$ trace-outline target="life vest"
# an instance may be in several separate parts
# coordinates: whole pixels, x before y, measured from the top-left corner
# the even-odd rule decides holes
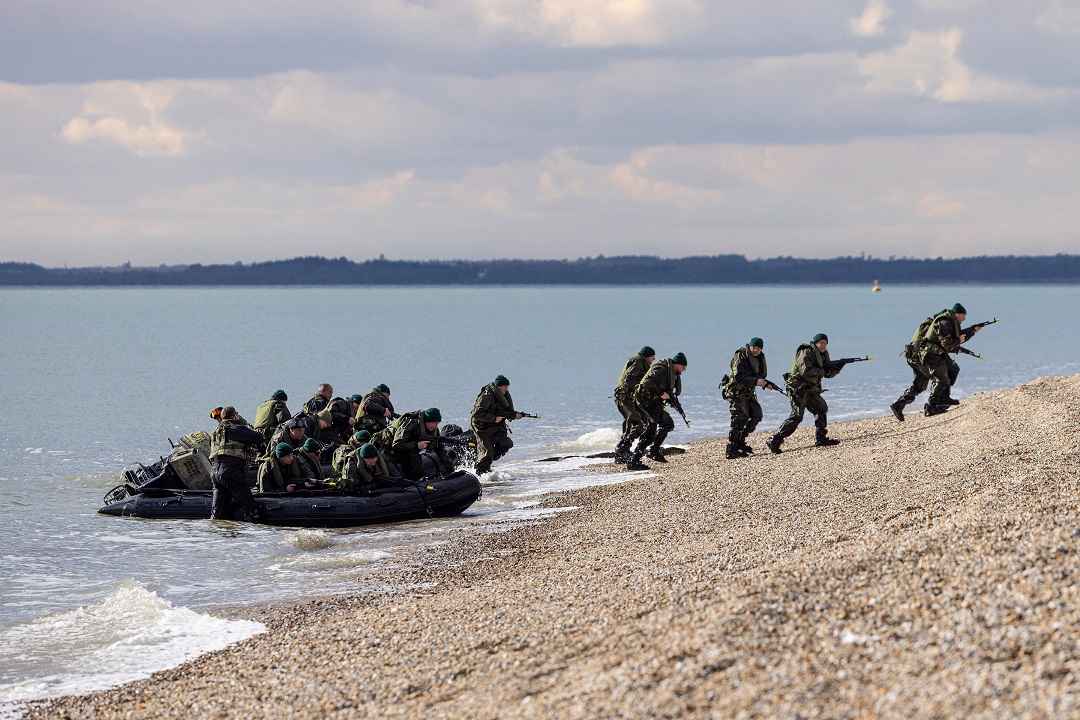
[[[211,435],[210,452],[209,456],[212,461],[220,455],[226,455],[238,458],[246,462],[251,459],[251,446],[234,440],[229,440],[226,435],[227,428],[242,425],[241,421],[234,419],[228,419],[221,422]]]

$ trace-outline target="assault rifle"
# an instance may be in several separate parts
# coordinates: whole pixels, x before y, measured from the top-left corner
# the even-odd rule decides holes
[[[442,443],[448,445],[460,447],[476,447],[476,443],[464,440],[436,435],[429,435],[423,434],[418,436],[419,440],[428,442],[433,444]]]
[[[855,362],[874,360],[874,358],[869,356],[865,356],[860,358],[843,358],[835,360],[826,361],[824,364],[824,369],[833,369],[840,370],[847,364]]]
[[[523,418],[541,419],[541,416],[523,412],[515,411],[515,413],[519,413]],[[503,419],[508,422],[512,421],[516,418],[508,416],[503,416]]]
[[[769,390],[773,390],[778,392],[782,394],[788,395],[787,391],[771,381],[766,379],[765,382],[764,388]]]
[[[965,336],[968,340],[978,330],[983,327],[1000,322],[1002,320],[996,317],[990,321],[980,322],[961,330],[961,334]]]
[[[972,356],[981,360],[985,359],[981,355],[968,349],[963,347],[962,345],[958,345],[955,350],[956,354],[960,354],[960,353]]]
[[[690,428],[690,424],[678,398],[673,392],[668,392],[669,398],[666,402],[680,414],[687,428]]]

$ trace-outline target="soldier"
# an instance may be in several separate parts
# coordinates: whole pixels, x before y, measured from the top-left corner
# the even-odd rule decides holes
[[[400,476],[393,464],[387,461],[380,451],[372,443],[367,443],[348,455],[340,483],[341,488],[346,492],[355,492],[370,493],[374,488],[377,478],[396,478]]]
[[[682,393],[681,374],[686,371],[687,361],[685,354],[679,351],[673,357],[653,363],[635,388],[634,397],[641,410],[644,423],[631,433],[631,442],[638,441],[627,464],[628,470],[648,469],[641,461],[643,455],[657,462],[666,462],[661,449],[663,441],[674,427],[674,423],[665,409],[665,401],[677,402],[677,396]]]
[[[329,431],[335,435],[339,444],[352,435],[355,422],[355,416],[362,398],[357,394],[353,394],[348,398],[334,397],[324,409],[330,413],[331,420]]]
[[[767,380],[767,366],[763,348],[763,340],[758,337],[752,337],[748,344],[736,351],[731,361],[730,374],[724,376],[722,386],[725,399],[729,400],[731,417],[729,432],[729,441],[726,448],[726,459],[734,459],[750,455],[753,451],[745,441],[746,437],[754,432],[763,415],[761,407],[756,397],[756,388],[772,385]]]
[[[260,462],[258,473],[258,489],[260,493],[270,493],[292,492],[304,487],[312,487],[311,478],[305,474],[303,466],[295,460],[294,451],[290,444],[283,442],[276,446],[271,454]]]
[[[318,441],[311,438],[307,438],[299,451],[294,451],[295,461],[300,464],[303,474],[315,481],[322,482],[326,480],[321,464],[320,457],[322,446]]]
[[[279,444],[284,443],[288,444],[295,450],[301,448],[304,442],[308,438],[306,431],[308,427],[302,418],[298,417],[290,420],[280,426],[273,434],[265,449],[264,457],[272,455],[275,449]]]
[[[418,410],[403,414],[389,427],[380,434],[383,447],[389,445],[390,455],[397,463],[403,476],[411,480],[421,479],[425,474],[420,452],[429,449],[434,452],[440,462],[447,469],[454,467],[440,442],[432,444],[429,440],[422,439],[422,436],[437,436],[441,419],[441,413],[438,408],[431,407],[425,410]]]
[[[652,347],[646,345],[641,348],[638,353],[627,360],[618,381],[614,394],[615,403],[623,418],[621,437],[615,448],[615,463],[625,464],[631,457],[630,448],[633,438],[641,433],[633,433],[645,423],[639,407],[634,399],[634,390],[655,359],[655,352]]]
[[[490,472],[492,463],[507,453],[513,446],[513,441],[509,438],[507,421],[521,419],[522,414],[515,411],[509,389],[510,382],[504,375],[497,375],[493,382],[483,387],[475,400],[471,415],[470,425],[477,442],[477,459],[475,470],[478,476]]]
[[[390,400],[390,389],[384,384],[379,384],[361,399],[360,406],[356,412],[354,430],[366,429],[374,435],[387,427],[395,416],[393,405]]]
[[[814,336],[811,343],[804,343],[797,348],[791,372],[785,376],[792,412],[766,444],[772,453],[779,454],[784,439],[792,434],[804,418],[804,410],[809,410],[815,418],[816,434],[815,445],[821,447],[836,445],[840,442],[827,436],[827,404],[821,396],[821,379],[835,377],[841,370],[841,366],[829,365],[828,338],[826,334],[820,333]]]
[[[950,406],[960,403],[951,396],[951,388],[955,383],[959,373],[959,365],[949,357],[948,352],[958,352],[958,347],[977,332],[979,328],[961,330],[961,323],[966,319],[967,313],[963,305],[957,303],[950,309],[945,309],[921,323],[911,341],[905,348],[904,355],[914,375],[912,385],[889,407],[899,421],[904,421],[903,408],[914,401],[933,380],[930,397],[924,408],[924,415],[931,416],[946,412]]]
[[[347,456],[371,441],[372,437],[371,433],[365,430],[355,432],[347,443],[341,445],[333,452],[332,467],[340,475],[344,470]]]
[[[277,390],[263,403],[258,407],[255,418],[254,429],[263,433],[265,441],[269,441],[276,429],[283,423],[291,418],[291,414],[286,405],[288,398],[287,394],[282,390]]]
[[[302,409],[306,414],[313,415],[327,407],[333,395],[333,389],[331,385],[327,383],[323,383],[318,386],[316,394],[303,405]]]
[[[229,519],[232,515],[235,504],[243,510],[245,520],[254,521],[258,519],[258,510],[247,482],[246,473],[251,460],[257,452],[255,448],[264,442],[263,435],[240,421],[235,408],[231,406],[224,406],[221,412],[221,420],[211,436],[211,449],[209,455],[212,466],[212,478],[213,492],[211,519]]]

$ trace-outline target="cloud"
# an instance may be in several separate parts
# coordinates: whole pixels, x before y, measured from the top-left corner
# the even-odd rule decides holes
[[[1064,0],[1043,0],[1036,16],[1035,26],[1053,35],[1080,35],[1080,8],[1075,3]]]
[[[166,125],[161,116],[170,103],[179,85],[173,82],[138,83],[123,82],[99,83],[90,88],[80,116],[69,120],[60,131],[60,138],[71,144],[80,144],[93,140],[102,140],[119,144],[140,157],[162,156],[167,157],[179,157],[185,154],[190,138],[189,134]]]
[[[473,0],[473,5],[481,21],[481,27],[488,32],[507,32],[552,42],[563,47],[611,47],[623,45],[644,46],[655,45],[670,39],[671,33],[684,34],[701,15],[701,4],[695,0],[583,0]]]
[[[881,35],[885,32],[884,23],[893,13],[883,0],[869,0],[862,13],[859,17],[852,19],[850,24],[852,32],[855,36],[866,38]]]
[[[857,64],[860,72],[868,79],[864,90],[873,93],[903,95],[931,98],[943,102],[980,102],[1037,100],[1047,95],[1022,83],[1013,83],[975,75],[958,57],[958,51],[964,32],[957,27],[948,30],[931,32],[915,31],[910,33],[905,44],[886,51],[871,54],[859,59]]]

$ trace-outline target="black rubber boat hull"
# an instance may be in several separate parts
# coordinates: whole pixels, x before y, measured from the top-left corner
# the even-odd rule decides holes
[[[465,471],[457,471],[447,476],[419,482],[416,487],[376,489],[372,495],[348,495],[334,491],[306,491],[289,494],[270,494],[254,495],[260,510],[260,523],[288,527],[352,527],[435,517],[448,517],[460,514],[478,500],[483,491],[477,477]],[[99,513],[117,516],[150,519],[209,519],[213,492],[167,489],[146,490],[100,508]]]

